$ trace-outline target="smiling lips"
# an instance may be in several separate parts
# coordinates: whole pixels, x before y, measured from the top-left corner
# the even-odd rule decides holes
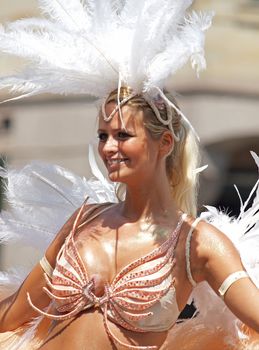
[[[126,158],[113,158],[111,159],[107,159],[107,164],[110,166],[119,164],[124,163],[125,163],[130,159]]]

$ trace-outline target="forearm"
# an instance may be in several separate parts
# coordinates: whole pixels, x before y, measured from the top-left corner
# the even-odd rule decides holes
[[[29,293],[32,303],[40,309],[44,309],[49,305],[50,301],[49,297],[44,293],[43,287],[46,287],[46,281],[44,275],[44,270],[39,262],[31,272],[21,286],[17,292],[10,297],[4,300],[0,304],[0,332],[10,331],[19,327],[38,315],[29,304],[27,298],[27,293]],[[57,255],[70,232],[78,211],[76,211],[62,228],[46,251],[45,257],[53,269],[55,266]]]
[[[257,288],[249,278],[243,279],[238,281],[232,285],[226,294],[225,299],[224,299],[226,303],[232,312],[245,324],[259,333],[259,291]]]
[[[21,286],[18,291],[9,297],[4,300],[0,303],[0,332],[10,331],[19,327],[30,320],[38,315],[30,306],[27,300],[27,292],[30,293],[31,299],[41,308],[45,308],[49,304],[49,300],[48,296],[44,293],[43,288],[46,284],[42,269],[38,263],[28,276]]]
[[[4,332],[8,329],[5,328],[5,320],[7,316],[9,310],[16,296],[16,293],[15,293],[10,296],[6,298],[0,302],[0,333],[3,332]]]
[[[46,280],[44,274],[49,272],[44,270],[44,265],[38,263],[30,273],[25,280],[17,292],[0,303],[0,332],[10,331],[19,327],[38,315],[29,304],[27,295],[28,293],[33,304],[42,310],[49,305],[50,301],[43,288],[46,287]],[[52,268],[55,266],[56,258],[57,254],[62,246],[69,231],[65,225],[48,248],[45,255],[47,260]]]
[[[16,293],[10,297],[4,300],[0,304],[0,332],[3,332],[15,329],[19,327],[38,315],[29,304],[27,300],[27,293],[29,293],[31,300],[38,308],[43,309],[49,305],[50,300],[42,288],[46,286],[46,281],[44,276],[44,272],[39,262],[31,272]],[[56,261],[56,257],[66,238],[70,232],[78,211],[76,211],[62,228],[46,251],[46,257],[50,265],[54,268]]]

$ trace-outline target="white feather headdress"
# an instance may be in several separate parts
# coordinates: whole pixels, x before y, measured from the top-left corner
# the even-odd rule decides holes
[[[190,59],[193,66],[198,72],[205,68],[204,49],[204,32],[211,24],[212,13],[198,14],[194,12],[186,15],[186,10],[191,5],[192,0],[62,0],[38,0],[45,17],[20,20],[0,27],[0,51],[29,59],[30,63],[27,68],[19,74],[0,79],[0,88],[9,88],[20,95],[13,99],[45,93],[66,94],[85,94],[102,98],[118,87],[118,83],[131,87],[135,93],[144,93],[152,96],[164,88],[167,79],[186,63]]]

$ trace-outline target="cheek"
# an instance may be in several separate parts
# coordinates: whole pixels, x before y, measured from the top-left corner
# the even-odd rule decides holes
[[[146,142],[139,142],[131,141],[133,142],[129,142],[124,149],[121,150],[124,151],[128,153],[128,155],[134,158],[140,159],[140,158],[144,157],[147,152]]]
[[[98,145],[98,153],[101,159],[104,160],[104,156],[103,151],[104,144],[101,142],[99,142]]]
[[[152,147],[146,142],[143,142],[138,144],[138,147],[135,148],[134,151],[135,158],[140,167],[145,169],[149,169],[149,168],[154,166],[154,162],[156,158],[156,148]]]

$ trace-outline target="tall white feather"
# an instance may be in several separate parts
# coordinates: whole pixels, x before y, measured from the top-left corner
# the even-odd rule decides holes
[[[203,15],[207,22],[206,27],[200,16],[193,14],[189,17],[185,12],[191,4],[192,0],[105,0],[39,0],[39,4],[46,18],[20,20],[0,27],[0,51],[22,57],[30,61],[30,67],[15,76],[0,78],[0,88],[9,88],[13,91],[29,96],[44,93],[67,94],[88,94],[102,98],[118,86],[119,75],[123,84],[130,86],[137,92],[144,92],[152,94],[154,86],[162,88],[170,74],[174,73],[191,58],[193,66],[199,70],[205,68],[205,62],[203,49],[204,43],[204,32],[210,25],[212,14]]]
[[[62,26],[69,31],[76,31],[87,30],[87,25],[89,25],[90,19],[91,10],[92,6],[91,5],[91,1],[88,1],[88,6],[85,1],[75,0],[71,1],[67,0],[38,0],[39,5],[43,12],[48,17],[54,22],[56,21]]]

